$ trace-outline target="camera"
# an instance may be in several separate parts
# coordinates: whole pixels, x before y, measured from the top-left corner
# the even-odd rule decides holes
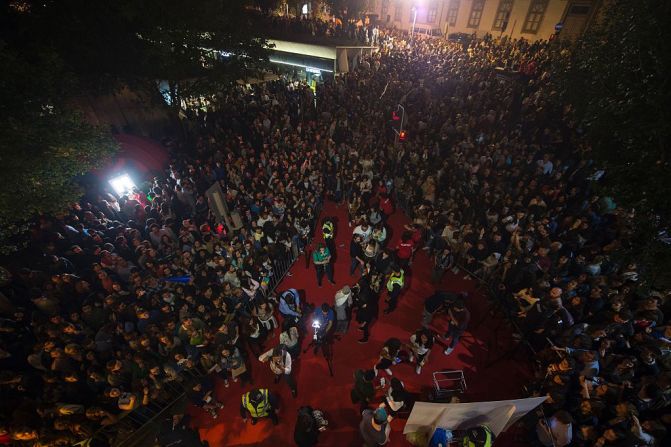
[[[321,339],[321,335],[320,331],[321,327],[321,324],[319,320],[313,320],[312,325],[313,329],[314,327],[313,340],[318,343]]]

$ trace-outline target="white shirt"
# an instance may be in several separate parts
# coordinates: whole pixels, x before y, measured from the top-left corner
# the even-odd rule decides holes
[[[372,228],[368,225],[366,230],[363,229],[361,225],[359,225],[354,229],[353,234],[356,235],[360,235],[362,238],[364,242],[368,242],[372,233]]]

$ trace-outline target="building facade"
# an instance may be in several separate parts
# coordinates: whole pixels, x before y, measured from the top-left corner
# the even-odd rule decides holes
[[[374,13],[383,24],[423,35],[448,35],[454,33],[476,34],[480,36],[490,33],[497,37],[505,35],[514,38],[522,37],[528,40],[548,39],[559,30],[561,38],[574,38],[582,34],[594,18],[602,0],[376,0]]]

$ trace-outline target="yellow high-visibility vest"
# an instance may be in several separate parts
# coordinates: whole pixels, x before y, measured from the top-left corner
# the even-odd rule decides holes
[[[484,447],[491,447],[493,444],[493,436],[491,430],[486,426],[482,426],[483,430],[484,428],[486,432],[486,437]],[[470,440],[468,436],[466,436],[463,440],[463,447],[476,447],[476,444],[472,441]]]
[[[253,418],[259,418],[268,416],[271,408],[270,403],[268,397],[268,389],[260,389],[263,398],[255,407],[249,398],[250,391],[242,395],[242,403],[243,407],[247,409],[250,413]]]
[[[404,284],[404,271],[402,270],[401,269],[400,274],[396,275],[395,273],[392,273],[389,278],[387,284],[387,288],[390,293],[393,289],[395,284],[402,288]]]
[[[334,230],[334,226],[332,222],[328,221],[322,225],[323,236],[325,239],[334,237],[333,236]]]

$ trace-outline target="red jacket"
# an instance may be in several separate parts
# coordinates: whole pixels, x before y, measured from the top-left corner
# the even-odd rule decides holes
[[[414,245],[411,240],[406,242],[400,242],[397,246],[397,256],[401,259],[408,259],[412,256],[413,248]]]

